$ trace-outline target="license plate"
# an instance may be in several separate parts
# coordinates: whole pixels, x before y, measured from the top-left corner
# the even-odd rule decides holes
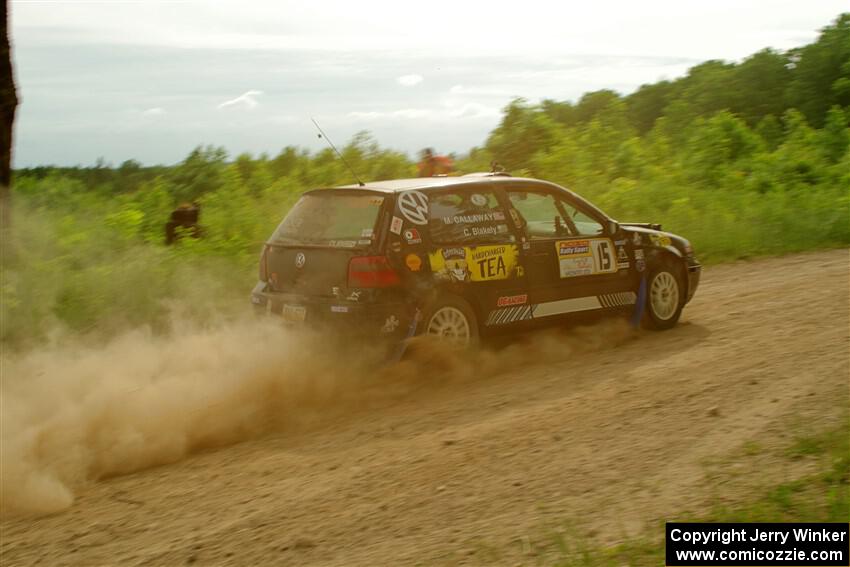
[[[285,321],[294,322],[303,322],[306,317],[306,306],[283,304],[282,316]]]

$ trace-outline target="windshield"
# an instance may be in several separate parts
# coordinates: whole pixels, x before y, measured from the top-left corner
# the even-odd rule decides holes
[[[291,243],[302,244],[326,245],[336,247],[353,247],[367,245],[371,243],[379,209],[384,197],[373,195],[334,194],[330,192],[304,195],[294,206],[277,229],[271,239],[271,243],[286,244]]]

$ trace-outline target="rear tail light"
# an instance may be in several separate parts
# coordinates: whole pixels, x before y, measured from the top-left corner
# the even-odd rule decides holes
[[[350,260],[348,274],[348,286],[354,288],[378,288],[394,286],[400,284],[400,279],[398,274],[390,265],[388,259],[384,256],[370,256],[366,257],[355,257]]]
[[[261,254],[259,265],[259,281],[268,281],[268,258],[269,246],[264,244],[263,250]]]

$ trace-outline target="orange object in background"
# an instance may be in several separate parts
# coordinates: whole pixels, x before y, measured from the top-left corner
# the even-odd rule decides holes
[[[432,149],[428,148],[422,151],[422,159],[417,165],[419,173],[419,177],[429,177],[437,175],[444,175],[454,171],[452,158],[445,156],[434,155]]]

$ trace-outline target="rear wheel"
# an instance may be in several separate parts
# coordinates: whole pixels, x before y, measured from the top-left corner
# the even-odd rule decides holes
[[[662,330],[674,327],[679,319],[684,305],[685,293],[681,268],[678,264],[671,261],[664,261],[650,271],[647,279],[646,300],[646,308],[644,318],[644,326],[649,329]]]
[[[423,319],[422,335],[431,337],[440,340],[445,340],[462,347],[468,347],[475,346],[479,339],[479,332],[477,320],[471,306],[463,299],[457,296],[449,295],[442,295],[437,298],[427,310]]]

